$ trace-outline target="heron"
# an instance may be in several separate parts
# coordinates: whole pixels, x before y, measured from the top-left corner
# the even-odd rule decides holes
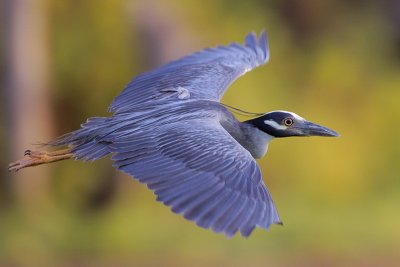
[[[292,112],[280,110],[257,114],[247,121],[239,121],[233,114],[234,108],[219,102],[232,82],[245,73],[268,62],[270,55],[267,35],[264,29],[258,37],[254,32],[246,35],[244,44],[232,43],[228,45],[205,49],[166,64],[160,67],[136,76],[113,101],[109,108],[110,116],[89,118],[79,129],[57,138],[44,145],[54,149],[30,151],[26,149],[24,158],[9,165],[9,171],[16,171],[27,167],[69,159],[93,161],[110,155],[115,168],[133,177],[153,191],[159,201],[170,207],[172,211],[195,223],[199,226],[230,237],[239,232],[243,237],[248,237],[256,227],[268,230],[272,224],[283,224],[271,196],[263,180],[261,172],[256,160],[264,156],[272,139],[296,136],[317,136],[338,137],[338,133],[328,128],[309,121]]]

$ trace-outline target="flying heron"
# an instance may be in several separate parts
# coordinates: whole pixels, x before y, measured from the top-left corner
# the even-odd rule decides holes
[[[283,111],[274,111],[262,114],[255,118],[241,122],[235,118],[228,107],[219,102],[230,84],[240,76],[256,67],[265,64],[269,59],[269,48],[266,34],[264,30],[258,39],[253,32],[246,36],[244,45],[233,43],[229,45],[205,49],[162,66],[154,70],[142,74],[133,79],[115,99],[109,108],[112,116],[90,118],[77,130],[62,136],[48,143],[48,146],[61,149],[50,152],[26,150],[24,158],[9,165],[9,171],[17,171],[23,168],[71,158],[78,160],[93,161],[111,154],[115,168],[132,176],[153,191],[159,201],[170,207],[176,213],[204,228],[210,228],[216,232],[222,232],[227,236],[232,236],[238,231],[247,238],[256,226],[267,230],[271,224],[282,224],[272,198],[263,181],[261,172],[255,160],[264,156],[272,139],[293,136],[339,136],[335,131],[308,121],[293,112]]]

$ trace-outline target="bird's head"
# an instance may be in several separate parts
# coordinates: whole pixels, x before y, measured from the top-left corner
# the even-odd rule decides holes
[[[340,135],[338,133],[330,129],[325,127],[308,121],[296,114],[292,112],[284,111],[272,111],[247,122],[252,124],[259,129],[264,132],[274,137],[280,137],[303,136],[320,136],[337,137]]]

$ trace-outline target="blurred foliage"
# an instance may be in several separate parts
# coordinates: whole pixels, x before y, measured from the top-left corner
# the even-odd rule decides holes
[[[223,102],[249,111],[262,112],[277,109],[291,110],[309,119],[337,130],[342,136],[336,139],[310,138],[293,138],[273,141],[266,157],[259,161],[264,177],[284,222],[284,227],[274,226],[268,231],[256,230],[248,240],[236,235],[232,240],[200,228],[178,216],[156,201],[152,193],[132,179],[113,170],[109,158],[94,163],[66,162],[40,168],[51,168],[53,174],[40,199],[31,199],[29,203],[16,201],[11,207],[0,211],[0,265],[7,266],[238,266],[394,266],[399,264],[400,225],[400,149],[397,138],[400,134],[400,64],[398,20],[392,14],[400,10],[394,1],[305,1],[295,0],[273,1],[186,1],[182,0],[160,1],[48,1],[52,68],[52,100],[58,134],[74,130],[89,116],[107,116],[106,107],[132,77],[161,63],[151,60],[155,43],[146,43],[146,18],[172,38],[162,39],[182,55],[206,47],[242,40],[248,31],[267,29],[272,57],[269,63],[239,79],[225,95]],[[167,53],[161,61],[176,58]],[[23,170],[27,176],[31,169]]]

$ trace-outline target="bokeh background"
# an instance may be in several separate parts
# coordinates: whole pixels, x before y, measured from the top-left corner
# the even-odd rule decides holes
[[[400,2],[395,0],[370,1],[298,0],[251,1],[225,0],[186,1],[124,0],[95,1],[3,0],[0,4],[0,93],[0,266],[400,266],[400,234]],[[343,135],[339,138],[293,138],[273,141],[266,157],[258,162],[285,226],[272,226],[269,232],[257,229],[248,240],[238,235],[231,239],[197,227],[158,203],[152,193],[133,179],[114,170],[109,158],[91,163],[69,161],[23,170],[16,174],[7,172],[6,167],[9,162],[18,158],[36,142],[45,141],[78,128],[89,116],[108,116],[106,109],[112,100],[135,75],[202,48],[235,41],[242,42],[246,33],[253,30],[259,32],[264,28],[268,31],[270,43],[271,58],[269,63],[239,79],[224,96],[223,102],[252,112],[264,112],[277,109],[291,110],[311,120],[335,129]]]

